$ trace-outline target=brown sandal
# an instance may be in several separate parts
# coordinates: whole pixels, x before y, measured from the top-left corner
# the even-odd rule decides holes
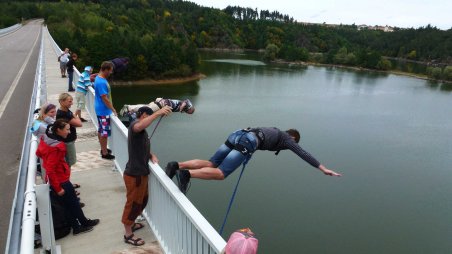
[[[142,223],[134,223],[131,228],[132,230],[132,232],[134,232],[145,227]]]
[[[136,246],[140,246],[145,244],[145,242],[140,238],[133,238],[134,236],[134,234],[132,234],[128,237],[124,235],[124,242],[131,245]]]

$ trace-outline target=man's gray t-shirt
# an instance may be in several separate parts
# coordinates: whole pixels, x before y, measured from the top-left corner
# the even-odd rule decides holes
[[[320,167],[320,162],[316,160],[313,156],[306,151],[301,148],[299,144],[292,139],[289,134],[274,127],[259,127],[255,129],[260,129],[263,133],[265,138],[263,143],[259,145],[258,150],[263,150],[274,151],[285,150],[289,149],[311,165],[316,168]]]
[[[148,134],[145,129],[138,133],[133,131],[133,126],[139,121],[137,120],[130,124],[128,131],[128,149],[129,159],[126,165],[124,173],[131,176],[140,176],[149,175],[150,171],[149,165],[150,155],[150,141],[148,137]]]

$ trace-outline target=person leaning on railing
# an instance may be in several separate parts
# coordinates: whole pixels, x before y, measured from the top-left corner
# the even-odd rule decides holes
[[[84,68],[84,72],[81,73],[78,81],[77,84],[75,96],[76,100],[76,109],[75,116],[79,117],[82,122],[87,122],[87,120],[83,118],[82,117],[81,112],[84,107],[85,109],[85,98],[88,91],[88,87],[93,85],[92,84],[90,80],[90,76],[92,72],[92,68],[91,66],[87,66]]]
[[[108,142],[108,138],[111,134],[111,114],[117,115],[112,103],[110,86],[107,79],[113,72],[113,63],[106,61],[102,63],[99,74],[96,77],[94,82],[95,96],[94,106],[98,121],[98,137],[101,149],[100,153],[102,158],[112,160],[116,158],[107,147]]]
[[[123,211],[122,220],[125,230],[124,239],[125,243],[137,246],[143,245],[145,242],[140,238],[134,236],[133,232],[144,227],[142,223],[135,223],[136,218],[140,215],[146,206],[148,201],[148,176],[150,172],[149,163],[150,159],[154,163],[158,163],[157,156],[150,151],[150,139],[146,130],[155,120],[161,116],[168,116],[171,112],[171,108],[168,106],[163,107],[155,112],[150,108],[145,106],[137,110],[137,119],[131,123],[128,129],[128,150],[129,158],[125,168],[123,177],[126,188],[126,203]]]
[[[56,193],[64,205],[66,215],[75,235],[86,232],[92,231],[94,226],[99,223],[99,219],[93,219],[93,220],[86,218],[80,205],[73,185],[70,180],[71,171],[68,164],[65,159],[66,151],[66,144],[62,141],[70,134],[70,126],[68,122],[59,118],[51,125],[47,126],[46,134],[42,137],[35,154],[43,160],[43,165],[46,170],[46,179],[49,183],[52,191]]]

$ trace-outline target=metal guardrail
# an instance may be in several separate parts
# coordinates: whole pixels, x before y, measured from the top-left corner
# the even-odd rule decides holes
[[[12,26],[6,28],[0,29],[0,37],[6,35],[15,31],[22,27],[22,24],[18,23],[20,24],[16,24]]]
[[[41,38],[40,49],[36,71],[33,91],[29,108],[28,123],[26,127],[20,164],[19,169],[18,177],[11,215],[10,223],[5,253],[23,253],[30,254],[34,253],[34,237],[36,217],[36,195],[34,190],[36,173],[36,157],[35,153],[37,148],[37,139],[31,134],[30,127],[34,119],[33,111],[40,106],[45,97],[41,99],[41,89],[45,84],[45,66],[43,56],[43,39],[41,30]]]
[[[160,166],[157,164],[150,163],[151,169],[151,173],[149,177],[149,202],[143,214],[161,245],[165,253],[192,253],[196,254],[219,253],[224,249],[226,242],[187,198],[181,193],[177,187],[166,175]],[[116,157],[115,162],[116,168],[123,174],[128,158],[127,141],[128,133],[127,129],[117,116],[112,116],[111,121],[112,134],[109,140],[109,145]],[[86,109],[96,127],[98,127],[97,119],[94,107],[94,90],[90,87],[86,99]],[[61,50],[49,34],[51,40],[55,51],[58,56],[61,52]],[[74,81],[81,74],[76,70],[74,74]]]

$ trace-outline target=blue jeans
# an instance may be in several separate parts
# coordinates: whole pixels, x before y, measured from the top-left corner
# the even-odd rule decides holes
[[[73,84],[73,72],[74,74],[73,70],[72,72],[68,70],[67,72],[68,74],[68,91],[74,90],[73,86],[72,82]]]
[[[217,167],[222,171],[225,178],[241,165],[244,161],[250,157],[253,152],[257,149],[257,141],[255,136],[251,133],[238,130],[229,135],[227,142],[233,146],[231,147],[227,146],[226,144],[222,144],[216,152],[211,158],[210,161]]]

